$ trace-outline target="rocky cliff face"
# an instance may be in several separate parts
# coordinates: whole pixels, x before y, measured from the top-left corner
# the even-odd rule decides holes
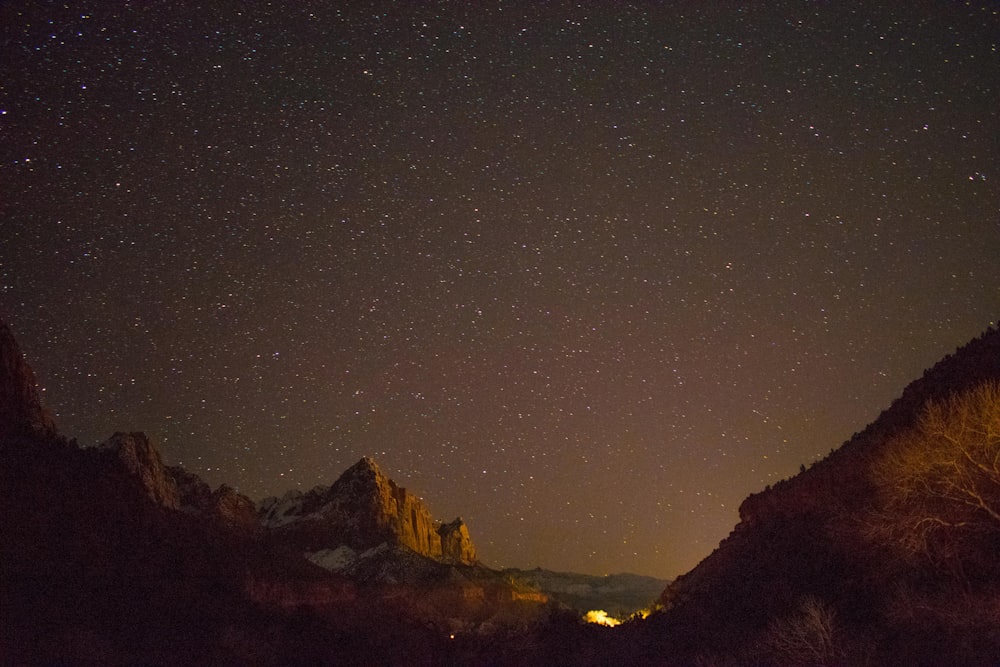
[[[381,471],[372,459],[366,457],[350,468],[330,487],[318,487],[308,492],[290,491],[281,498],[270,498],[263,501],[259,510],[251,500],[225,485],[213,491],[199,477],[180,468],[166,466],[152,441],[142,432],[124,433],[118,432],[98,448],[116,458],[140,484],[149,498],[160,506],[216,519],[232,527],[247,531],[259,530],[262,525],[295,546],[310,553],[345,546],[360,552],[384,543],[407,547],[415,553],[447,563],[472,564],[476,562],[476,552],[466,525],[460,518],[443,525],[435,521],[421,499],[399,486]]]
[[[475,562],[475,552],[466,525],[459,519],[445,526],[438,525],[421,499],[398,485],[381,471],[373,460],[366,457],[350,468],[330,487],[317,487],[306,493],[292,491],[280,498],[268,498],[260,503],[261,520],[265,525],[309,551],[331,549],[344,545],[359,551],[371,548],[385,542],[408,547],[417,553],[435,559],[468,564]]]
[[[53,419],[43,407],[39,397],[34,373],[25,361],[19,347],[8,326],[0,321],[0,438],[21,435],[54,435],[56,431]]]
[[[438,530],[440,538],[443,559],[449,562],[462,563],[473,563],[477,561],[477,556],[467,526],[460,517],[447,524],[442,524]]]
[[[253,531],[259,528],[256,505],[247,497],[225,484],[214,491],[196,475],[176,466],[168,468],[168,472],[175,482],[180,496],[180,507],[183,511],[215,518],[232,527],[247,531]]]
[[[398,543],[406,546],[420,554],[436,558],[441,556],[441,543],[437,531],[437,525],[421,500],[397,485],[381,471],[372,459],[366,457],[346,471],[330,489],[329,500],[335,508],[358,512],[357,520],[361,522],[370,521],[377,533],[388,532]]]
[[[251,531],[259,527],[256,508],[253,501],[224,484],[214,491],[196,475],[180,468],[166,466],[154,444],[145,434],[140,432],[125,433],[118,432],[97,448],[116,457],[134,478],[139,481],[149,498],[161,506],[216,519],[234,528]]]
[[[99,449],[110,453],[118,458],[129,472],[139,480],[149,497],[158,504],[171,509],[179,509],[181,504],[179,491],[175,480],[163,463],[159,453],[146,435],[140,432],[125,433],[117,432],[105,442],[100,445]]]

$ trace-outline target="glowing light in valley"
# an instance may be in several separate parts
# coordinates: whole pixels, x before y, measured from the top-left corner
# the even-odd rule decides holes
[[[622,621],[608,615],[606,611],[602,610],[592,610],[587,612],[584,618],[588,623],[595,623],[611,627],[619,625]]]
[[[583,617],[586,622],[599,624],[612,627],[622,624],[623,620],[609,615],[605,610],[590,610]],[[629,619],[638,618],[645,619],[652,613],[652,609],[641,609],[629,615]]]

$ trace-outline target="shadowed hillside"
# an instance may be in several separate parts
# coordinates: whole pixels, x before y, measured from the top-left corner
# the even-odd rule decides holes
[[[956,659],[969,665],[1000,661],[1000,635],[993,620],[1000,594],[1000,568],[996,559],[1000,522],[974,532],[953,526],[935,533],[935,540],[951,546],[927,545],[923,553],[904,547],[903,538],[887,527],[906,522],[894,482],[885,479],[899,477],[898,451],[908,442],[922,452],[931,447],[935,429],[926,425],[927,410],[952,411],[954,420],[967,421],[960,406],[972,401],[976,391],[1000,379],[1000,331],[990,330],[929,369],[868,427],[806,471],[746,499],[740,509],[740,522],[714,553],[667,588],[661,599],[667,610],[649,620],[636,647],[648,660],[679,664],[697,658],[715,662],[786,664],[884,663],[938,664]],[[994,458],[1000,450],[1000,422],[984,425],[982,438]],[[979,482],[982,492],[1000,501],[1000,478]]]

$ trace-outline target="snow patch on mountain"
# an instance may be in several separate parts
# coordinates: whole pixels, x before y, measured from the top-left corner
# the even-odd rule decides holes
[[[349,566],[358,559],[357,553],[352,549],[344,544],[334,549],[324,549],[308,554],[307,559],[319,566],[330,571],[339,571]]]

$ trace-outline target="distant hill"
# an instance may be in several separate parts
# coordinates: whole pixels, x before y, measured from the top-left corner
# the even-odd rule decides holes
[[[625,573],[600,576],[547,570],[540,568],[528,570],[508,568],[503,570],[504,575],[544,594],[550,599],[582,614],[592,610],[603,610],[616,619],[625,619],[637,612],[651,609],[669,581],[647,576]]]

